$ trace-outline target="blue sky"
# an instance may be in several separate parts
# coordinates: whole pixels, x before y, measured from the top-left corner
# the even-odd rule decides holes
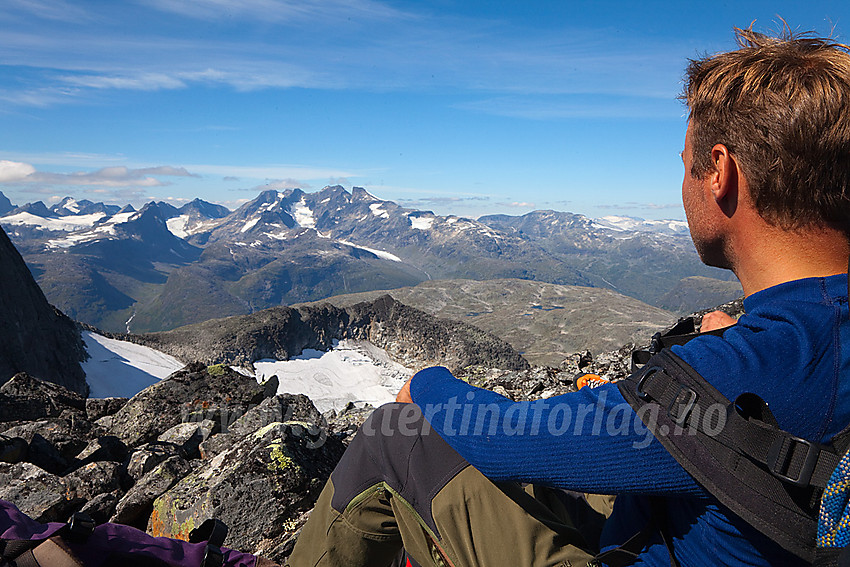
[[[623,214],[648,218],[684,218],[680,203],[682,139],[686,114],[677,97],[686,60],[702,53],[733,49],[732,27],[755,23],[760,32],[778,29],[780,15],[793,29],[812,30],[850,43],[850,2],[702,2],[427,0],[4,0],[0,5],[0,190],[16,204],[38,200],[50,203],[66,195],[122,204],[166,199],[177,205],[197,197],[234,208],[266,188],[300,187],[311,192],[333,183],[362,186],[375,195],[414,208],[473,217],[493,213],[521,214],[536,209],[565,210],[595,216]]]

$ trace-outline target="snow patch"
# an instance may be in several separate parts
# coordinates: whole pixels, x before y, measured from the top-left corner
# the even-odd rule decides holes
[[[18,225],[35,226],[43,230],[71,232],[87,229],[92,227],[107,215],[103,213],[97,213],[86,215],[67,216],[58,218],[48,217],[49,218],[42,217],[26,212],[22,212],[14,215],[8,216],[2,218],[2,224],[7,225]]]
[[[364,250],[369,252],[381,258],[397,262],[402,262],[402,259],[392,253],[363,246],[355,244],[351,242],[344,240],[339,240],[340,243],[346,245]]]
[[[383,205],[383,203],[374,203],[369,205],[369,207],[373,215],[385,219],[389,218],[389,213],[381,208]]]
[[[432,226],[434,222],[435,218],[411,217],[410,219],[411,225],[413,229],[424,230],[429,230]]]
[[[675,220],[646,220],[641,218],[615,215],[609,215],[592,220],[591,227],[618,231],[647,232],[651,232],[663,234],[680,234],[687,235],[689,232],[687,222]]]
[[[324,412],[331,409],[341,410],[351,401],[360,404],[380,405],[394,400],[396,394],[414,371],[391,361],[386,352],[366,342],[344,340],[338,343],[328,352],[306,350],[300,356],[288,361],[260,360],[254,363],[256,379],[261,383],[276,374],[279,381],[278,393],[306,394],[313,401],[319,411]]]
[[[248,221],[242,228],[239,232],[243,233],[251,229],[252,228],[259,222],[260,218],[258,217]]]
[[[90,398],[119,397],[132,397],[147,387],[168,376],[186,365],[175,358],[150,348],[123,341],[107,338],[93,332],[83,331],[82,336],[90,358],[82,364],[90,390]]]
[[[299,226],[306,228],[315,229],[316,225],[314,215],[312,209],[308,206],[304,197],[303,197],[297,202],[292,205],[289,212]]]
[[[182,238],[188,237],[190,233],[187,230],[187,224],[189,220],[189,215],[181,215],[167,220],[166,223],[167,229],[175,236]]]

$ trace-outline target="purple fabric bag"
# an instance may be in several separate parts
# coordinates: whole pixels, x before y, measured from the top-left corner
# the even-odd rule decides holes
[[[180,540],[162,537],[154,537],[138,529],[120,524],[107,523],[96,527],[90,536],[83,542],[75,542],[66,538],[65,542],[79,560],[87,567],[101,567],[114,560],[116,555],[131,555],[158,561],[173,567],[199,567],[205,555],[206,543],[191,543]],[[34,521],[9,502],[0,499],[0,540],[42,541],[59,534],[67,526],[63,523],[52,523],[44,524]],[[222,547],[225,567],[256,567],[257,558],[253,555],[239,552]]]

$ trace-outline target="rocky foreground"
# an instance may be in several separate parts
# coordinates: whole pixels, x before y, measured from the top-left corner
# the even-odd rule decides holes
[[[39,522],[62,521],[81,509],[100,522],[110,521],[132,525],[153,534],[185,538],[192,529],[212,516],[225,522],[231,529],[224,545],[264,556],[283,564],[320,491],[358,426],[365,420],[372,408],[348,408],[340,413],[320,414],[305,395],[278,394],[276,377],[262,385],[222,364],[211,365],[195,362],[131,398],[87,399],[61,386],[20,373],[0,387],[0,498],[10,501]],[[455,369],[458,377],[516,400],[549,397],[574,390],[575,376],[589,371],[614,381],[627,375],[632,344],[595,358],[588,352],[573,354],[558,367],[495,368],[478,364]],[[732,315],[740,311],[740,302],[724,306]]]

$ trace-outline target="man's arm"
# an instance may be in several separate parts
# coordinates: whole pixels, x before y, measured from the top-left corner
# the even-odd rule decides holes
[[[496,481],[509,480],[537,483],[586,492],[603,493],[704,494],[695,482],[651,434],[621,395],[614,384],[535,401],[514,402],[493,392],[473,387],[453,377],[446,368],[434,367],[418,372],[410,384],[411,399],[419,405],[431,426],[461,455],[488,477]]]

